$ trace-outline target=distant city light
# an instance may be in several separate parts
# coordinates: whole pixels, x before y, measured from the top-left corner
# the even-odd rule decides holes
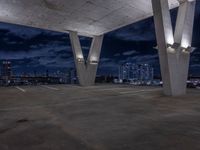
[[[130,63],[126,63],[124,64],[119,66],[119,81],[124,82],[129,82],[133,84],[149,84],[147,85],[151,84],[151,80],[152,82],[154,78],[154,71],[153,67],[150,66],[152,65],[146,64],[136,64]]]

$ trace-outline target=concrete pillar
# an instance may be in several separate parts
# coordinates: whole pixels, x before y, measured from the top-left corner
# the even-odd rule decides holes
[[[89,86],[94,85],[99,61],[100,55],[103,39],[103,35],[99,36],[94,36],[92,42],[91,46],[87,60],[85,60],[83,55],[81,46],[79,38],[77,32],[71,31],[69,32],[72,48],[74,56],[75,64],[77,72],[77,75],[79,80],[79,84],[82,86]]]
[[[196,0],[180,0],[180,4],[177,17],[175,33],[173,36],[173,32],[170,14],[168,0],[152,0],[152,3],[154,15],[154,20],[157,40],[159,52],[159,56],[163,83],[164,93],[165,95],[174,96],[182,95],[186,94],[186,83],[188,75],[189,61],[190,57],[190,53],[192,50],[191,44],[192,40],[192,36],[194,17],[195,8]]]

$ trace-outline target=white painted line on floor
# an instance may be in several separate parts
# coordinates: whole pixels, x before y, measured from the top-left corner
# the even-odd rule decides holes
[[[161,89],[159,88],[157,88],[155,89],[144,90],[132,91],[128,91],[120,92],[120,94],[134,94],[144,92],[158,91]]]
[[[56,88],[44,85],[41,85],[42,87],[53,90],[58,90],[60,89]]]
[[[18,87],[14,87],[17,89],[23,92],[26,92],[26,90],[17,86]]]

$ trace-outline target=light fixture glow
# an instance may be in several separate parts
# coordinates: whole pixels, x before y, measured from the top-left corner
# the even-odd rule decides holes
[[[188,48],[190,45],[188,41],[189,40],[182,40],[181,45],[181,47],[186,48]]]
[[[171,53],[175,53],[180,47],[180,44],[176,43],[172,43],[174,44],[167,44],[167,51]]]
[[[98,58],[94,56],[93,55],[90,59],[90,64],[98,64]]]
[[[84,59],[82,58],[78,58],[77,60],[78,62],[83,63],[84,61]]]
[[[98,58],[94,56],[91,56],[90,61],[98,61]]]
[[[77,59],[83,59],[84,58],[82,54],[78,54],[77,57]]]
[[[175,49],[170,46],[170,47],[167,48],[167,51],[170,53],[175,53]]]
[[[182,50],[183,53],[188,53],[186,54],[191,53],[185,49]]]
[[[173,36],[168,36],[167,39],[167,43],[171,45],[175,44],[174,43],[174,39]]]

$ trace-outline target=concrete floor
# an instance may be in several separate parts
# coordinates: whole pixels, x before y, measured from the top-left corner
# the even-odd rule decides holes
[[[163,96],[160,87],[133,87],[118,85],[102,85],[84,88],[76,86],[63,85],[36,86],[0,88],[0,150],[200,150],[200,90],[192,89],[188,90],[188,94],[185,96],[172,98]]]

